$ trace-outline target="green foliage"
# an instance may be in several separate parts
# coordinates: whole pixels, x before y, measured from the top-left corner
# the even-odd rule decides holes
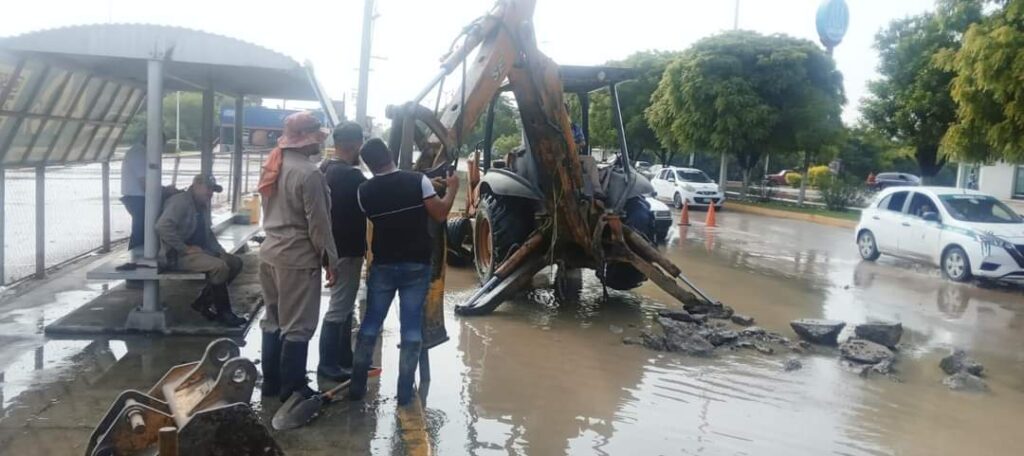
[[[510,135],[514,137],[517,145],[518,145],[521,132],[519,125],[520,116],[517,108],[511,98],[506,96],[501,96],[495,108],[494,126],[493,133],[494,142],[492,149],[497,147],[497,140],[502,137]],[[480,119],[472,132],[463,143],[469,147],[465,149],[467,152],[475,149],[477,145],[484,140],[486,120],[486,110],[484,114]]]
[[[828,209],[834,211],[842,212],[846,211],[848,207],[859,206],[862,204],[863,194],[863,186],[859,181],[851,180],[845,180],[828,176],[823,181],[819,186],[821,196],[822,200]]]
[[[202,102],[202,92],[180,92],[180,135],[183,145],[201,143]],[[175,134],[177,102],[175,92],[165,94],[162,104],[163,130],[169,141],[173,141]],[[122,138],[122,143],[133,143],[142,139],[146,129],[146,113],[144,103],[137,114],[132,120]],[[218,125],[221,106],[225,104],[233,105],[233,99],[219,94],[214,96],[214,126]],[[245,106],[262,106],[262,99],[258,97],[246,97]],[[173,147],[169,145],[166,150],[172,153]],[[216,130],[215,135],[220,134]]]
[[[800,187],[802,180],[802,174],[795,172],[790,172],[785,175],[786,184],[794,188]]]
[[[957,52],[947,51],[937,59],[946,71],[956,72],[952,82],[952,97],[958,105],[958,122],[949,129],[943,141],[943,153],[958,159],[982,162],[1001,160],[1012,162],[1024,162],[1024,81],[1021,77],[1024,69],[1024,0],[1008,0],[1000,9],[980,23],[972,25],[964,35],[962,47]]]
[[[495,160],[500,155],[506,154],[521,145],[521,135],[517,133],[518,134],[512,134],[501,136],[495,140],[492,149],[495,155]]]
[[[821,165],[817,166],[814,166],[808,169],[808,184],[815,187],[821,187],[826,181],[831,180],[831,173],[830,168],[826,165]]]
[[[783,154],[796,150],[808,150],[808,156],[825,149],[839,138],[842,127],[839,115],[844,99],[841,77],[832,60],[812,42],[781,35],[767,36],[747,31],[734,31],[700,40],[668,67],[652,97],[652,103],[646,112],[648,121],[663,146],[669,149],[702,150],[733,155],[747,177],[764,152]]]
[[[939,154],[940,142],[956,119],[956,106],[950,93],[950,87],[954,74],[938,63],[940,55],[960,48],[963,35],[971,25],[981,20],[983,0],[938,0],[935,11],[895,21],[876,35],[875,46],[880,56],[879,72],[882,78],[869,83],[870,96],[864,102],[862,113],[869,124],[892,139],[914,148],[921,175],[927,177],[935,176],[946,162],[945,157]]]

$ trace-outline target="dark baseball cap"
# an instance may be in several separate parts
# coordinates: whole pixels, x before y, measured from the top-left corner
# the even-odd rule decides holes
[[[358,123],[347,121],[349,122],[344,122],[334,128],[332,135],[335,143],[348,142],[363,141],[363,129]]]
[[[216,193],[219,193],[223,191],[223,187],[217,183],[215,177],[211,175],[201,174],[197,174],[193,180],[192,185],[200,184],[206,186],[212,190]]]

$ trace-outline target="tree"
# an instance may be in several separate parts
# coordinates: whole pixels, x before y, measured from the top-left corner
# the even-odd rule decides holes
[[[956,106],[949,90],[955,74],[941,65],[937,57],[944,52],[955,51],[960,48],[963,35],[971,25],[982,18],[982,0],[939,0],[935,11],[895,21],[876,35],[875,46],[880,55],[879,71],[881,79],[869,83],[870,96],[864,101],[862,112],[867,122],[890,138],[913,148],[920,173],[926,180],[936,175],[945,164],[946,158],[939,153],[940,143],[956,119]]]
[[[703,39],[692,46],[678,59],[669,65],[652,97],[652,103],[646,112],[647,119],[663,147],[670,149],[703,150],[734,156],[743,173],[744,193],[749,184],[750,174],[765,151],[784,153],[797,150],[818,151],[834,141],[841,130],[839,115],[844,98],[841,77],[831,59],[812,42],[781,35],[767,36],[747,31],[734,31]]]
[[[522,143],[520,134],[510,134],[499,137],[495,140],[492,149],[495,154],[499,156],[510,152],[521,145]]]
[[[492,149],[497,149],[497,139],[506,136],[513,136],[518,143],[521,132],[519,125],[520,116],[517,108],[509,97],[501,96],[495,108],[495,113],[493,126]],[[476,125],[476,126],[464,142],[465,145],[470,146],[467,150],[471,151],[480,143],[484,140],[486,120],[486,111]]]
[[[1002,160],[1010,162],[1024,162],[1024,83],[1020,76],[1024,71],[1024,31],[1024,0],[1009,0],[999,10],[981,22],[970,26],[963,38],[962,47],[956,51],[947,50],[937,59],[943,68],[954,73],[951,94],[957,105],[958,120],[947,132],[942,144],[942,151],[946,156],[979,162]]]

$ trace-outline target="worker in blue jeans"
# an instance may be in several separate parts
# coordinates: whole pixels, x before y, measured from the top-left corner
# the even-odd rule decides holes
[[[366,394],[368,371],[372,361],[374,347],[391,304],[397,293],[399,301],[401,341],[399,359],[398,406],[407,405],[413,398],[413,384],[422,345],[422,327],[423,311],[429,286],[432,242],[428,228],[428,219],[442,222],[446,220],[458,191],[459,181],[454,174],[445,178],[446,192],[443,198],[438,196],[431,181],[421,173],[397,169],[390,152],[384,142],[376,138],[365,142],[360,151],[360,157],[373,173],[374,177],[360,185],[357,194],[358,206],[372,223],[372,262],[368,271],[366,311],[358,333],[353,359],[353,368],[349,396],[352,400],[361,400]]]

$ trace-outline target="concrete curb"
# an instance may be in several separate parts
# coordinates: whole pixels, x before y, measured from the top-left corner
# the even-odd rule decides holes
[[[813,214],[809,214],[793,212],[782,210],[766,208],[740,203],[733,201],[729,201],[726,208],[730,211],[749,213],[759,215],[803,221],[842,228],[854,229],[858,223],[857,221],[841,219]]]

